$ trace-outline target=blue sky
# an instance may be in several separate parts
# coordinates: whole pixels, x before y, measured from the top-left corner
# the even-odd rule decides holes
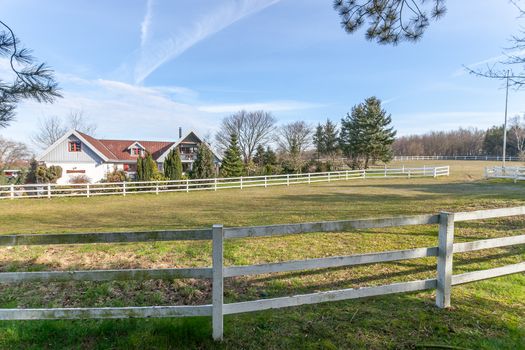
[[[447,2],[448,14],[441,20],[432,24],[419,43],[403,43],[396,47],[382,46],[364,39],[363,31],[350,36],[342,30],[331,0],[88,0],[0,0],[2,19],[12,27],[22,42],[55,69],[64,97],[54,104],[23,103],[18,110],[17,120],[0,132],[4,136],[28,142],[40,119],[49,115],[65,116],[72,110],[83,110],[84,114],[98,125],[97,137],[175,140],[179,126],[204,134],[215,132],[222,118],[240,109],[263,109],[273,112],[279,123],[302,119],[314,124],[327,118],[338,121],[356,104],[372,94],[382,99],[400,135],[465,126],[487,127],[503,121],[504,93],[499,82],[480,79],[465,73],[461,65],[474,66],[496,61],[505,47],[510,46],[509,37],[518,32],[525,19],[517,20],[517,10],[506,0],[464,0]],[[509,108],[511,114],[525,112],[525,93],[512,91]],[[0,62],[0,73],[6,74],[6,61]]]

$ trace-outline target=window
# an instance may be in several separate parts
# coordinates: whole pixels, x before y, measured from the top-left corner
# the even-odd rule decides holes
[[[68,146],[69,152],[80,152],[81,150],[81,142],[79,141],[69,141]]]
[[[132,147],[130,151],[132,156],[138,156],[142,155],[142,149],[139,147]]]

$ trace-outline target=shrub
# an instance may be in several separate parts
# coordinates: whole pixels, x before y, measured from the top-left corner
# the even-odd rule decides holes
[[[74,184],[86,184],[91,182],[90,178],[85,175],[77,175],[75,176],[70,178],[69,183]]]
[[[122,182],[129,181],[129,179],[126,173],[122,170],[117,170],[115,167],[112,172],[106,174],[106,178],[101,182]]]

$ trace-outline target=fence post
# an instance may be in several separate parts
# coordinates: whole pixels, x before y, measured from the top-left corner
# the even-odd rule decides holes
[[[434,167],[433,172],[433,177],[436,178],[437,176],[437,169],[438,168]]]
[[[90,196],[90,184],[88,184],[90,183],[86,184],[86,193],[88,199]]]
[[[14,199],[14,186],[12,183],[10,186],[10,199]]]
[[[387,177],[387,168],[385,163],[384,168],[384,177]]]
[[[186,192],[189,192],[189,179],[186,179]]]
[[[157,195],[159,194],[159,182],[156,182],[156,186],[155,190]]]
[[[328,182],[332,181],[331,180],[331,176],[330,178],[331,173],[329,171],[328,173]]]
[[[223,239],[224,241],[223,225],[213,225],[212,232],[212,317],[213,339],[219,341],[223,339]]]
[[[214,181],[214,191],[217,191],[217,178],[215,178]]]
[[[123,196],[126,196],[126,182],[123,182]]]
[[[311,182],[311,173],[308,173],[308,184],[312,183]]]
[[[267,176],[264,176],[264,187],[267,188]]]
[[[243,178],[241,175],[240,180],[240,189],[243,189]]]
[[[441,212],[439,220],[439,231],[438,238],[439,242],[438,247],[437,276],[436,305],[440,308],[445,308],[450,307],[452,274],[453,258],[454,225],[454,213]]]
[[[289,186],[289,174],[287,174],[287,186]]]
[[[366,169],[363,169],[362,172],[362,178],[365,179],[366,179]]]
[[[51,186],[49,183],[47,186],[47,197],[50,198],[51,198]]]

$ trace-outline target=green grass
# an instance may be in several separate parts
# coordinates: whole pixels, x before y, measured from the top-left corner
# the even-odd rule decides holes
[[[429,291],[305,306],[225,317],[225,341],[219,345],[210,341],[211,325],[210,318],[143,320],[0,322],[0,349],[196,349],[213,348],[236,349],[352,349],[422,349],[437,345],[446,345],[474,349],[525,349],[525,275],[518,274],[452,288],[452,309],[442,311],[434,306],[434,293]],[[524,205],[525,183],[482,180],[484,162],[429,162],[424,165],[450,164],[452,175],[448,178],[354,180],[281,187],[133,196],[0,201],[0,234],[23,233],[116,231],[208,227],[215,223],[235,226],[404,215]],[[210,242],[187,242],[15,247],[0,249],[0,271],[10,271],[207,266],[211,264]],[[65,307],[200,304],[210,302],[211,287],[209,281],[187,280],[155,280],[140,282],[101,282],[29,283],[0,285],[0,307]],[[328,234],[314,234],[226,241],[225,261],[228,266],[432,246],[437,245],[437,225],[365,230]],[[225,301],[230,302],[345,288],[375,285],[435,277],[435,258],[422,259],[344,268],[231,278],[225,280]],[[525,247],[516,246],[454,255],[454,274],[525,261]],[[522,217],[456,224],[456,242],[523,234],[525,221]],[[420,161],[406,164],[422,166]]]

